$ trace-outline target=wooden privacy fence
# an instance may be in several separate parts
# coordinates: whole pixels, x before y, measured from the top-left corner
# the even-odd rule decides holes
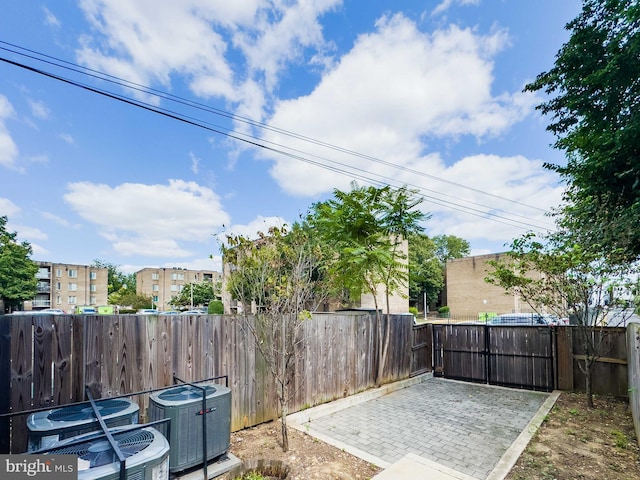
[[[232,431],[277,418],[279,409],[275,401],[274,382],[261,355],[257,352],[252,338],[239,318],[219,315],[199,316],[85,316],[0,316],[0,390],[0,413],[17,412],[71,403],[85,400],[85,385],[95,398],[106,398],[173,385],[173,375],[191,382],[227,374],[232,392]],[[290,387],[295,396],[290,404],[290,412],[362,391],[374,385],[378,359],[378,347],[375,314],[314,314],[312,319],[304,322],[301,334],[307,340],[300,346]],[[413,317],[404,315],[392,316],[390,343],[383,384],[410,376]],[[0,419],[0,452],[25,452],[27,438],[26,415]],[[135,397],[145,418],[148,395]]]
[[[434,351],[433,368],[434,374],[453,379],[537,390],[552,390],[585,391],[585,378],[579,367],[579,362],[584,359],[583,336],[584,331],[577,327],[498,326],[459,324],[433,324]],[[597,359],[592,378],[594,393],[624,396],[628,395],[627,368],[627,351],[624,328],[606,327],[601,357]]]

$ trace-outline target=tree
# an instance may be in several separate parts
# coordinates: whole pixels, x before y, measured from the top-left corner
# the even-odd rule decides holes
[[[178,295],[172,297],[170,304],[176,306],[192,306],[197,305],[201,306],[206,305],[220,297],[221,289],[221,283],[204,280],[204,281],[185,284],[183,288]]]
[[[414,234],[409,237],[409,296],[413,299],[417,299],[426,294],[427,299],[426,311],[429,300],[435,300],[439,295],[444,285],[444,273],[441,262],[436,256],[436,246],[433,240],[427,236],[422,234]]]
[[[570,39],[559,51],[553,68],[539,75],[535,81],[524,88],[529,91],[543,91],[551,98],[537,107],[545,115],[549,115],[552,121],[546,128],[556,136],[555,147],[566,152],[568,160],[566,165],[544,165],[557,172],[569,184],[565,195],[566,207],[556,212],[567,225],[571,225],[583,245],[621,261],[632,261],[640,257],[640,231],[637,227],[640,219],[640,136],[640,30],[640,4],[635,0],[584,0],[582,12],[565,27],[572,32]]]
[[[148,295],[142,295],[130,290],[126,288],[122,288],[121,290],[110,295],[109,296],[109,304],[127,307],[137,310],[141,309],[152,308],[152,297]]]
[[[383,323],[378,301],[378,286],[384,286],[387,320],[390,313],[389,297],[408,284],[407,256],[402,251],[401,245],[409,236],[422,230],[418,223],[428,217],[416,208],[420,201],[415,192],[406,188],[394,189],[390,187],[359,187],[354,181],[351,192],[334,191],[334,198],[314,205],[307,221],[321,239],[324,245],[330,245],[334,253],[328,257],[328,276],[338,289],[346,289],[352,298],[359,298],[365,291],[373,296],[376,315],[379,355],[376,385],[381,382],[388,352],[390,332],[390,324],[388,320],[383,333]]]
[[[436,248],[435,255],[444,269],[448,260],[468,256],[470,252],[470,245],[468,241],[453,235],[439,235],[432,238]]]
[[[256,348],[262,356],[275,382],[280,411],[283,450],[288,451],[287,413],[289,401],[293,393],[288,387],[297,354],[301,353],[305,340],[301,333],[302,324],[327,296],[326,284],[320,272],[325,254],[312,238],[312,234],[307,227],[295,224],[289,232],[285,229],[271,228],[267,234],[261,233],[257,241],[241,236],[227,236],[227,244],[221,247],[224,260],[230,267],[226,283],[228,292],[244,306],[239,318],[253,339]],[[255,311],[255,315],[249,315],[252,304]]]
[[[425,294],[428,299],[434,300],[438,299],[444,286],[444,277],[447,261],[454,258],[461,258],[468,255],[470,251],[470,245],[468,241],[452,235],[439,235],[432,238],[422,234],[414,234],[409,237],[409,292],[410,298],[416,299]]]
[[[8,220],[7,216],[0,216],[0,314],[5,312],[5,308],[16,309],[23,301],[33,299],[36,293],[37,282],[36,275],[38,269],[37,264],[30,259],[32,248],[28,242],[17,242],[17,232],[8,232],[6,228]]]
[[[592,375],[597,360],[606,354],[610,347],[607,341],[611,326],[625,325],[627,319],[633,312],[631,297],[615,292],[625,292],[629,295],[637,289],[637,265],[613,263],[576,243],[570,232],[561,232],[548,235],[543,239],[538,239],[532,233],[514,241],[507,260],[490,262],[495,269],[487,277],[488,282],[504,287],[508,294],[517,293],[529,306],[540,313],[554,313],[560,317],[570,318],[579,333],[582,358],[578,362],[585,379],[588,406],[593,409],[592,384]]]
[[[136,291],[136,277],[135,273],[130,274],[126,274],[121,271],[119,266],[107,261],[98,259],[94,259],[91,266],[99,268],[107,268],[108,272],[108,286],[109,304],[115,304],[112,300],[111,295],[118,292],[123,293]]]

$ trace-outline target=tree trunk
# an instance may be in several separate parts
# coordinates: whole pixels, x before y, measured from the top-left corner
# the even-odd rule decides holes
[[[282,405],[281,426],[282,440],[282,444],[283,452],[287,452],[289,448],[288,435],[288,430],[286,418],[288,413],[288,402],[286,398]]]
[[[585,387],[587,399],[587,404],[588,408],[592,409],[594,408],[592,386],[592,372],[594,364],[592,360],[587,359],[585,362]]]

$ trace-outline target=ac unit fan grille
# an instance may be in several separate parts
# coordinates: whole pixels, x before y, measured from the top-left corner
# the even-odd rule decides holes
[[[80,444],[64,447],[50,451],[50,454],[73,454],[77,455],[85,461],[89,461],[92,468],[113,463],[118,461],[117,457],[106,438],[102,437],[98,440],[88,440]],[[146,430],[137,430],[130,432],[125,432],[114,435],[114,439],[125,458],[127,458],[142,451],[150,445],[154,439],[153,433]]]
[[[161,393],[158,398],[165,401],[182,401],[200,399],[202,398],[202,390],[198,388],[188,385],[190,386],[184,386],[176,387]],[[216,388],[209,386],[205,386],[205,396],[209,396],[216,392]]]
[[[54,410],[48,415],[48,419],[52,421],[78,421],[92,419],[94,418],[94,412],[90,405],[78,405]],[[97,402],[96,406],[101,416],[105,417],[119,412],[129,407],[130,402],[123,400],[104,400],[106,401]]]

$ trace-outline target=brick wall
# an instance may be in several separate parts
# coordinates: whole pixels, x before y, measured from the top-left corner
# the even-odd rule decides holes
[[[480,312],[502,313],[521,312],[529,312],[533,310],[516,295],[506,295],[503,288],[487,283],[484,279],[493,268],[487,262],[504,258],[506,253],[493,254],[454,259],[447,262],[446,269],[446,284],[444,298],[451,311],[451,317],[471,317],[476,318]]]

